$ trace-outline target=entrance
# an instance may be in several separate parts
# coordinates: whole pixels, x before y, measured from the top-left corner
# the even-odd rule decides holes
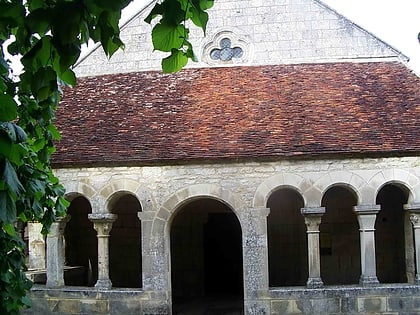
[[[240,224],[235,214],[226,205],[219,201],[207,198],[193,201],[183,207],[174,218],[171,228],[171,273],[173,314],[243,314],[243,279],[242,256],[242,236]]]

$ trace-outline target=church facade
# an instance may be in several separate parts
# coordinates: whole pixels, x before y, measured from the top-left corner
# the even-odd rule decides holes
[[[149,36],[151,27],[142,21],[150,8],[146,7],[123,26],[121,36],[127,47],[108,61],[99,49],[93,49],[75,68],[79,78],[77,86],[66,91],[57,115],[57,124],[63,135],[52,163],[71,203],[67,217],[55,222],[46,240],[37,236],[37,224],[29,224],[29,271],[36,283],[31,292],[34,307],[24,313],[32,314],[396,314],[420,312],[420,128],[420,80],[406,66],[406,57],[317,0],[258,1],[219,0],[209,12],[210,18],[205,37],[196,30],[191,33],[199,61],[176,74],[162,75],[159,70],[160,53],[152,52]]]

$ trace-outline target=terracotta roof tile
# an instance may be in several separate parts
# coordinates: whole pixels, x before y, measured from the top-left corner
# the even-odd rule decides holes
[[[142,72],[80,78],[76,88],[67,90],[57,113],[57,124],[63,135],[52,163],[60,165],[171,163],[196,160],[241,159],[297,157],[364,155],[411,155],[420,153],[420,80],[401,63],[342,63],[223,68],[187,69],[176,74],[164,75],[158,72]]]

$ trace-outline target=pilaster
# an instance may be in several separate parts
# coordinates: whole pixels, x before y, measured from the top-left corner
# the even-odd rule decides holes
[[[404,209],[409,212],[410,216],[410,220],[412,224],[413,228],[414,236],[414,245],[416,270],[415,283],[419,285],[420,285],[420,203],[415,203],[417,204],[408,204],[404,205]]]
[[[47,287],[57,287],[64,286],[64,270],[65,258],[64,237],[64,233],[65,227],[67,223],[70,219],[70,215],[62,218],[57,218],[57,220],[51,224],[50,231],[47,237],[47,266],[46,275],[47,279],[46,284]]]
[[[29,254],[28,269],[46,269],[46,259],[45,244],[46,246],[44,235],[41,233],[43,225],[37,222],[29,222],[28,225],[29,250]]]

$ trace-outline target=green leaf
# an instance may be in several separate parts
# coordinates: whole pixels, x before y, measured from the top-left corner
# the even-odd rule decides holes
[[[188,58],[185,53],[179,50],[177,50],[173,49],[170,56],[167,57],[162,60],[162,68],[164,73],[166,73],[175,72],[180,70],[187,64],[188,60]]]
[[[192,12],[191,18],[192,22],[197,26],[201,28],[202,28],[204,33],[206,32],[206,28],[208,20],[208,13],[204,11],[193,6],[190,9],[191,14]]]
[[[14,199],[11,196],[9,191],[5,190],[0,190],[0,221],[2,221],[6,223],[11,223],[15,222],[16,218],[16,207]]]
[[[14,236],[16,235],[14,226],[15,225],[11,224],[4,223],[2,226],[2,227],[7,234],[13,237]]]
[[[19,195],[19,193],[25,191],[25,190],[20,181],[18,177],[15,169],[12,165],[8,160],[4,160],[3,178],[5,183],[6,183],[10,190],[12,192],[16,195]]]
[[[31,89],[33,94],[37,99],[38,101],[42,101],[47,99],[53,92],[57,90],[57,75],[55,71],[50,67],[45,68],[40,68],[33,76],[31,84]]]
[[[213,7],[214,3],[214,0],[199,0],[199,4],[201,9],[203,10],[207,10]]]
[[[0,130],[0,159],[3,157],[9,158],[11,153],[12,146],[12,142],[9,136],[6,131]]]
[[[16,143],[20,143],[26,141],[27,137],[26,133],[24,131],[21,127],[14,123],[9,122],[5,122],[0,124],[0,130],[1,130],[5,131],[12,142]]]
[[[17,104],[11,95],[7,94],[0,94],[0,121],[9,121],[13,120],[17,118]]]
[[[152,31],[152,40],[154,48],[161,51],[165,52],[169,52],[173,49],[178,49],[182,47],[185,38],[188,33],[187,29],[183,25],[165,24],[159,23],[155,25]]]
[[[68,70],[61,74],[60,73],[59,77],[62,81],[68,85],[73,86],[77,85],[76,84],[76,76],[74,72],[70,69],[66,69]]]
[[[31,11],[28,15],[25,21],[26,25],[28,29],[31,33],[37,33],[42,35],[47,33],[46,32],[50,29],[52,19],[54,16],[52,11],[51,13],[51,10],[43,8],[38,8],[38,9]]]

